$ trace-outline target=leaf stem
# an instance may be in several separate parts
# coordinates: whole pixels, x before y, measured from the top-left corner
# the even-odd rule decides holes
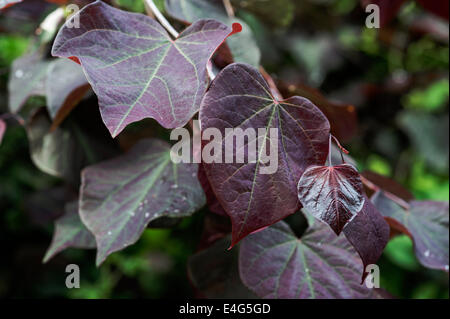
[[[153,0],[144,0],[146,5],[147,5],[164,28],[175,38],[176,38],[180,35],[179,34],[172,26],[169,22],[160,11],[154,3]]]
[[[227,13],[228,17],[231,18],[235,17],[234,9],[233,8],[231,4],[230,0],[223,0],[223,3]]]
[[[361,181],[370,189],[376,192],[382,191],[386,197],[387,197],[406,210],[410,210],[410,205],[404,200],[397,196],[392,193],[385,190],[376,185],[368,179],[362,175],[360,174]]]

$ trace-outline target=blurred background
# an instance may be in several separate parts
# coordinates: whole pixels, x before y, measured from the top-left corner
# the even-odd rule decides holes
[[[366,13],[362,2],[357,0],[272,0],[254,7],[248,5],[254,1],[233,1],[237,16],[251,28],[261,52],[261,64],[274,78],[284,95],[296,94],[313,97],[328,110],[330,121],[337,121],[335,134],[350,152],[360,171],[369,170],[394,179],[411,191],[416,198],[449,201],[448,105],[449,101],[449,44],[448,1],[373,1],[382,4],[382,29],[365,28]],[[54,220],[62,212],[62,203],[67,195],[61,180],[41,172],[31,161],[26,131],[16,120],[3,117],[8,126],[0,146],[0,298],[49,298],[182,298],[196,295],[187,278],[186,261],[198,249],[205,211],[198,212],[169,229],[147,229],[137,244],[120,252],[112,254],[100,268],[95,267],[95,251],[68,249],[44,265],[41,261],[51,240]],[[448,298],[448,273],[426,269],[416,261],[411,240],[404,234],[391,240],[378,264],[381,270],[381,286],[398,298]],[[43,38],[41,34],[36,35],[36,30],[45,17],[57,7],[56,1],[25,0],[21,3],[0,12],[0,116],[8,111],[7,86],[12,62]],[[81,288],[69,290],[65,286],[65,266],[69,263],[79,264],[81,271]],[[113,4],[126,10],[145,12],[143,2],[136,0],[113,0]],[[28,100],[27,107],[45,103],[38,97]],[[158,6],[164,13],[164,1],[157,1]]]

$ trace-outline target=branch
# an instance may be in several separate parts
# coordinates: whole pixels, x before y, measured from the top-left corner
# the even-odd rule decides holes
[[[231,4],[230,0],[223,0],[223,3],[227,13],[228,17],[231,18],[235,17],[234,9],[233,8]]]
[[[180,35],[179,34],[172,26],[169,22],[163,15],[154,3],[153,0],[144,0],[146,4],[153,13],[157,19],[166,30],[175,38],[176,38]]]
[[[410,205],[404,200],[388,191],[384,190],[378,186],[362,175],[360,175],[361,180],[367,187],[375,192],[382,191],[385,195],[387,197],[403,208],[407,210],[411,209],[410,208]]]

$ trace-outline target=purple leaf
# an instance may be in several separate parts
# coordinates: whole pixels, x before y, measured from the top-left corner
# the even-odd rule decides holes
[[[297,181],[308,166],[324,164],[328,152],[329,124],[322,112],[309,101],[300,97],[294,97],[278,102],[270,93],[269,86],[258,71],[249,65],[241,64],[232,64],[227,67],[216,77],[202,102],[200,114],[202,131],[211,128],[218,128],[224,138],[226,128],[255,129],[263,128],[268,133],[270,128],[278,129],[278,135],[269,137],[269,134],[262,136],[265,144],[278,143],[278,151],[276,157],[278,164],[277,170],[272,174],[261,174],[261,169],[268,165],[261,162],[261,152],[257,153],[256,163],[203,163],[207,176],[220,203],[232,220],[232,246],[250,233],[278,221],[295,212],[299,206],[296,189]],[[243,144],[243,152],[248,154],[248,139]],[[225,139],[221,140],[222,153],[225,153]]]
[[[51,63],[47,71],[46,83],[45,86],[47,103],[47,107],[50,115],[54,122],[53,127],[58,126],[85,95],[90,87],[81,67],[72,61],[65,59],[57,59]]]
[[[375,264],[380,257],[389,239],[390,231],[390,227],[378,210],[374,206],[366,196],[365,198],[364,205],[362,209],[348,224],[343,230],[346,237],[356,250],[360,256],[363,262],[363,273],[362,282],[368,274],[365,270],[367,265]]]
[[[329,227],[312,219],[313,223],[299,240],[286,222],[280,222],[254,234],[250,235],[242,241],[240,248],[239,265],[242,282],[261,298],[281,298],[290,299],[323,298],[327,299],[342,298],[374,298],[373,292],[364,285],[360,285],[362,264],[360,258],[344,236],[337,237]]]
[[[165,8],[169,15],[180,21],[190,23],[200,19],[214,19],[229,25],[238,22],[242,27],[242,32],[230,38],[226,41],[233,56],[234,61],[237,62],[247,63],[259,67],[261,54],[255,40],[255,37],[250,27],[243,21],[234,17],[229,17],[223,4],[223,0],[165,0]]]
[[[223,238],[208,248],[197,253],[189,258],[188,263],[188,276],[194,287],[206,298],[215,298],[252,299],[256,297],[242,282],[239,276],[238,265],[238,250],[227,251],[227,249],[230,238]]]
[[[144,230],[151,221],[161,217],[182,217],[191,215],[205,204],[205,197],[197,177],[198,164],[174,164],[170,157],[170,146],[165,142],[154,139],[140,140],[129,152],[124,155],[86,168],[82,173],[82,183],[80,191],[80,214],[84,223],[95,236],[97,243],[97,265],[101,264],[109,254],[122,249],[136,242]]]
[[[95,238],[86,228],[81,221],[78,211],[78,203],[75,201],[66,205],[65,214],[55,221],[55,228],[53,238],[50,246],[47,251],[43,260],[44,264],[47,262],[53,257],[60,252],[69,247],[80,248],[96,248]]]
[[[205,170],[202,163],[199,167],[198,176],[199,181],[205,193],[207,204],[208,207],[210,211],[216,214],[224,216],[228,216],[223,208],[220,204],[216,196],[206,175],[206,174]]]
[[[9,104],[9,110],[13,113],[19,112],[30,96],[45,95],[44,81],[49,64],[47,61],[43,61],[42,54],[38,52],[27,54],[15,60],[12,65],[8,86]]]
[[[5,122],[0,117],[0,145],[1,145],[5,131],[6,131],[6,127],[7,127]]]
[[[371,199],[374,204],[387,219],[390,224],[394,227],[410,236],[414,243],[415,254],[421,264],[428,268],[444,270],[448,272],[449,268],[449,206],[448,202],[429,201],[410,201],[408,210],[400,206],[389,198],[382,192],[377,192]]]
[[[344,164],[335,166],[313,166],[308,168],[301,177],[298,184],[298,197],[303,207],[315,217],[329,224],[338,236],[344,227],[364,206],[363,186],[358,173],[352,165]]]
[[[86,6],[79,12],[80,28],[70,28],[65,25],[58,33],[52,51],[52,55],[66,58],[75,57],[79,60],[98,98],[102,117],[112,136],[117,136],[127,124],[146,118],[154,118],[165,128],[183,127],[198,110],[207,84],[207,75],[206,66],[209,59],[217,48],[232,32],[231,28],[215,20],[201,20],[188,27],[176,40],[172,40],[162,26],[150,17],[144,15],[122,11],[107,5],[99,1]]]

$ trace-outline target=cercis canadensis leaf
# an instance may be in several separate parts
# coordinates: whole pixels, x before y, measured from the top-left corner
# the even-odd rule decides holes
[[[244,132],[248,129],[252,130],[265,129],[266,134],[261,137],[255,163],[249,160],[242,163],[227,163],[221,162],[203,163],[210,184],[220,203],[232,220],[232,246],[250,233],[276,222],[295,212],[299,206],[297,196],[297,182],[306,168],[311,165],[324,165],[328,151],[329,123],[321,111],[308,100],[300,97],[292,97],[286,100],[278,101],[272,96],[268,85],[259,72],[248,64],[231,64],[221,71],[211,85],[202,102],[200,113],[202,131],[212,128],[221,131],[222,140],[215,142],[225,155],[225,146],[230,135],[225,129],[229,128],[240,129]],[[275,144],[277,149],[273,156],[277,166],[275,171],[265,175],[261,169],[274,164],[261,161],[261,150],[267,150]],[[234,144],[233,151],[237,156],[237,151],[249,154],[250,136],[238,147]],[[271,134],[269,129],[277,129],[277,134]]]
[[[257,297],[242,283],[239,275],[238,264],[238,249],[227,251],[227,246],[229,243],[230,238],[222,238],[207,248],[191,256],[188,261],[188,276],[194,287],[199,290],[203,297],[210,298],[215,298],[252,299]]]
[[[380,257],[385,247],[389,240],[390,232],[390,228],[388,223],[384,219],[380,212],[376,208],[366,196],[365,198],[364,205],[360,212],[350,221],[343,231],[347,239],[353,246],[360,256],[363,263],[363,275],[362,279],[363,281],[368,274],[365,270],[367,265],[375,264]]]
[[[448,202],[429,201],[409,201],[409,209],[402,207],[392,200],[384,193],[379,190],[371,199],[380,212],[385,216],[391,227],[410,236],[414,243],[415,254],[420,263],[426,267],[434,269],[440,269],[449,272],[449,206]]]
[[[13,113],[18,113],[31,96],[41,96],[45,95],[45,78],[49,63],[48,61],[44,61],[40,52],[34,52],[25,55],[15,60],[12,65],[10,78],[8,84],[9,110]]]
[[[259,232],[250,235],[242,241],[240,247],[239,266],[241,278],[244,284],[260,297],[265,298],[299,299],[314,298],[322,299],[345,298],[374,298],[373,292],[364,285],[360,285],[362,264],[358,255],[344,236],[336,236],[328,226],[312,219],[312,223],[299,240],[287,223],[282,221]]]
[[[165,142],[154,139],[146,139],[138,142],[132,149],[122,156],[86,168],[82,173],[82,183],[80,191],[80,214],[83,222],[96,237],[97,245],[97,264],[101,264],[109,254],[122,249],[136,242],[144,230],[150,222],[160,217],[182,217],[191,215],[205,204],[205,196],[197,178],[198,164],[174,164],[170,158],[170,146]]]
[[[365,200],[363,194],[363,186],[358,173],[352,165],[345,164],[334,166],[313,166],[308,168],[301,177],[298,183],[298,197],[302,205],[315,217],[329,225],[338,236],[344,227],[363,207]]]
[[[220,44],[233,32],[231,28],[215,20],[201,20],[194,23],[173,40],[159,23],[147,16],[118,10],[100,1],[85,6],[77,15],[80,20],[80,28],[69,28],[66,23],[58,33],[52,51],[53,56],[70,58],[75,57],[81,64],[94,91],[98,97],[102,117],[112,136],[117,136],[127,124],[146,118],[153,118],[166,128],[172,128],[184,126],[198,110],[207,85],[207,62]]]
[[[82,222],[78,213],[78,202],[71,202],[66,205],[64,215],[57,219],[55,223],[55,228],[53,238],[50,246],[47,251],[43,260],[44,263],[50,260],[54,256],[65,249],[70,247],[79,248],[95,248],[96,246],[95,238],[91,232],[89,232]]]

